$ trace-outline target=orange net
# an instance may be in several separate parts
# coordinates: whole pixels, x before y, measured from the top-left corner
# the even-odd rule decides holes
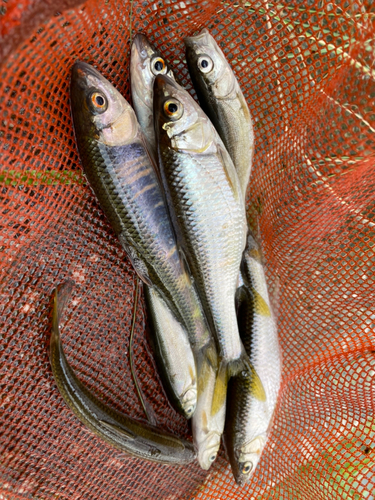
[[[230,499],[374,499],[375,483],[375,345],[374,268],[375,216],[374,135],[375,120],[374,15],[366,1],[332,3],[324,0],[231,2],[185,0],[101,1],[91,0],[64,13],[41,9],[41,1],[3,1],[0,8],[1,49],[10,55],[2,61],[0,85],[1,211],[0,365],[1,375],[0,499],[7,499]],[[203,27],[209,28],[233,65],[254,118],[256,141],[254,164],[247,201],[249,221],[262,242],[268,281],[277,318],[283,358],[283,381],[270,439],[249,486],[236,487],[223,452],[208,473],[193,464],[185,468],[156,465],[120,454],[86,430],[65,405],[54,383],[48,358],[48,342],[51,326],[51,296],[54,286],[71,277],[77,284],[61,333],[68,358],[81,380],[105,403],[136,418],[145,419],[131,376],[128,355],[130,328],[135,296],[135,274],[82,174],[72,128],[69,99],[70,68],[77,58],[93,64],[129,99],[129,32],[144,31],[170,62],[181,82],[192,90],[184,59],[183,37]],[[147,343],[144,302],[141,295],[136,316],[134,360],[140,385],[157,416],[159,426],[184,437],[190,437],[189,424],[171,408],[164,394]],[[10,37],[19,42],[24,24],[26,40],[15,48]],[[27,24],[30,8],[35,22]]]

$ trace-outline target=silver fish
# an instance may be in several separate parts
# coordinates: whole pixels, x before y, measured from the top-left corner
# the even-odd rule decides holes
[[[185,251],[187,260],[212,331],[216,334],[220,360],[218,382],[222,383],[222,390],[216,393],[225,397],[227,377],[245,368],[252,370],[239,337],[234,300],[242,254],[246,243],[247,225],[241,187],[233,163],[213,125],[188,92],[166,76],[158,75],[154,81],[154,105],[155,129],[158,142],[159,165],[172,217],[178,237]],[[221,404],[215,405],[216,397],[213,404],[217,411]],[[252,373],[254,382],[257,377]]]
[[[135,35],[132,45],[131,52],[130,72],[132,100],[134,109],[139,123],[143,131],[154,154],[156,154],[156,144],[154,128],[153,111],[153,86],[155,77],[159,74],[164,74],[174,79],[173,73],[166,61],[155,47],[150,43],[145,35],[139,33]]]
[[[186,332],[182,325],[177,320],[155,289],[145,286],[145,296],[152,332],[152,336],[151,341],[158,365],[159,371],[168,394],[170,401],[174,404],[175,408],[187,418],[191,418],[194,413],[197,402],[197,378],[195,362],[191,346]]]
[[[236,168],[244,197],[249,180],[251,170],[254,147],[254,134],[251,115],[247,103],[232,69],[222,51],[207,29],[203,29],[199,35],[185,38],[186,56],[190,74],[201,106],[214,124],[230,155]]]
[[[241,268],[244,284],[239,309],[238,316],[241,338],[252,363],[261,380],[266,396],[266,401],[260,401],[253,393],[249,386],[251,381],[247,377],[240,374],[231,380],[228,389],[227,414],[224,440],[234,476],[239,484],[247,482],[256,469],[266,442],[275,408],[281,379],[281,359],[276,324],[272,314],[264,271],[261,260],[259,247],[253,237],[249,233]]]
[[[53,322],[50,343],[50,359],[53,375],[59,390],[65,402],[83,424],[102,439],[117,449],[131,455],[151,461],[172,464],[185,464],[193,461],[195,457],[193,448],[191,444],[149,424],[138,422],[132,418],[108,407],[101,402],[80,382],[66,359],[61,342],[59,328],[59,323],[65,306],[70,297],[73,283],[68,281],[59,289],[55,290],[53,310]]]
[[[216,350],[204,318],[200,304],[178,247],[165,201],[154,164],[145,145],[144,138],[134,112],[131,107],[116,89],[97,71],[91,66],[82,62],[76,62],[72,69],[71,90],[71,106],[77,143],[86,176],[110,222],[141,280],[149,286],[155,287],[175,315],[186,327],[194,352],[198,353],[215,363]]]

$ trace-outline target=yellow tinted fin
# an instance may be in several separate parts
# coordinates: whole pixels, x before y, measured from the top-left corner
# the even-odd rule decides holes
[[[206,433],[209,432],[208,425],[208,420],[207,416],[206,411],[203,411],[202,414],[202,428]]]
[[[260,378],[252,364],[248,358],[245,362],[245,369],[251,377],[252,379],[251,387],[251,391],[255,398],[261,401],[266,401],[266,396],[264,388]]]
[[[211,341],[203,350],[205,357],[207,358],[210,365],[214,370],[217,370],[218,366],[218,360],[216,348],[214,342],[215,341]]]
[[[222,407],[225,403],[227,393],[228,375],[227,370],[228,366],[226,362],[222,361],[219,366],[219,368],[216,379],[212,402],[211,411],[212,416],[218,413],[218,412]]]
[[[205,353],[200,351],[196,358],[197,375],[197,379],[198,387],[197,385],[198,396],[202,393],[207,384],[213,368],[210,362]]]
[[[270,317],[271,316],[271,312],[269,307],[266,302],[258,292],[253,288],[252,287],[251,293],[252,291],[254,302],[254,308],[256,313],[262,316],[266,316]]]

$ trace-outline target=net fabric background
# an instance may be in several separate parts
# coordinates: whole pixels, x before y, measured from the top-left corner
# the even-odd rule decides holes
[[[0,85],[1,195],[0,368],[1,372],[0,499],[250,499],[375,499],[375,448],[374,387],[375,367],[374,304],[375,178],[374,171],[375,77],[374,16],[370,2],[254,2],[134,1],[130,20],[131,2],[89,1],[73,10],[56,13],[42,24],[2,63]],[[208,473],[195,464],[178,468],[148,463],[119,454],[86,430],[65,405],[55,386],[48,359],[48,342],[51,325],[51,296],[54,286],[70,277],[77,283],[61,332],[67,357],[83,382],[107,404],[140,420],[144,418],[130,374],[128,354],[130,328],[135,296],[136,276],[84,178],[76,149],[69,108],[69,72],[77,58],[92,63],[129,99],[129,29],[145,32],[172,64],[181,82],[192,90],[184,59],[183,37],[207,26],[221,45],[237,75],[253,115],[256,137],[254,165],[247,201],[249,223],[262,243],[268,281],[277,318],[283,358],[283,381],[271,435],[260,465],[248,486],[237,488],[223,452]],[[147,322],[142,294],[136,314],[134,357],[139,382],[158,419],[159,426],[189,438],[189,425],[171,409],[161,388],[146,338]],[[9,2],[1,4],[2,35],[6,35],[16,4],[21,11],[36,2]]]

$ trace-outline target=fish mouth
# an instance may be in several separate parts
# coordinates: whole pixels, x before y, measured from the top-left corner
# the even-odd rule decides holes
[[[74,63],[71,72],[71,84],[83,88],[87,87],[88,83],[90,79],[96,81],[94,80],[104,81],[104,77],[91,65],[82,61],[78,61]]]
[[[174,80],[169,77],[165,75],[157,75],[155,79],[154,86],[154,91],[161,92],[168,92],[168,87],[172,87],[175,90],[179,90],[179,86]]]
[[[191,48],[196,44],[203,40],[208,36],[210,35],[209,29],[205,28],[202,31],[196,35],[184,38],[184,42],[186,46]]]
[[[153,57],[152,56],[156,51],[155,47],[150,43],[146,36],[142,33],[137,33],[134,38],[133,41],[133,46],[136,50],[141,60],[143,61],[149,57]]]

